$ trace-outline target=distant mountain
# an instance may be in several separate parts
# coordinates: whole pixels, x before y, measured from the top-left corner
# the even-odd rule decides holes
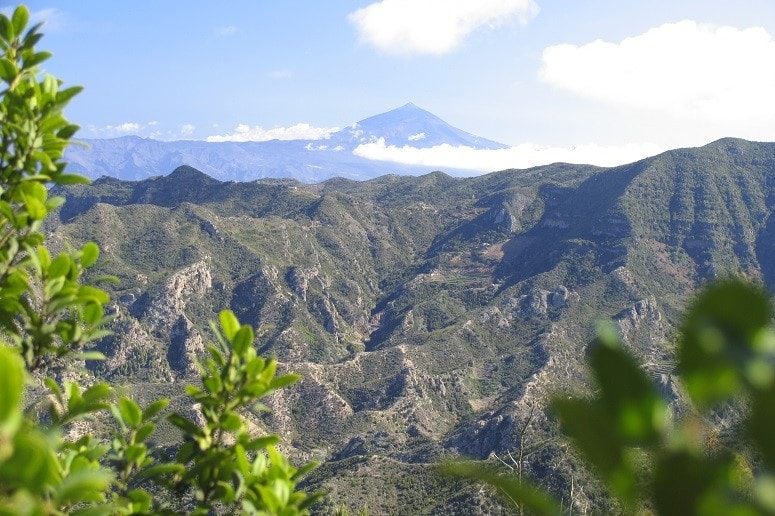
[[[335,179],[312,185],[277,179],[240,183],[218,181],[190,167],[180,167],[168,176],[131,183],[108,178],[64,189],[67,201],[47,230],[58,243],[98,242],[103,252],[94,274],[114,274],[120,282],[110,286],[115,333],[99,345],[108,360],[92,366],[95,375],[119,383],[139,397],[169,395],[178,381],[191,381],[195,358],[209,334],[205,322],[227,307],[258,329],[258,348],[304,378],[297,387],[270,399],[272,414],[254,415],[256,427],[280,431],[294,459],[323,461],[308,482],[329,492],[328,504],[317,512],[331,514],[340,503],[355,511],[366,505],[373,514],[501,514],[479,487],[441,483],[430,465],[453,453],[484,459],[518,450],[527,415],[548,394],[583,385],[585,352],[599,317],[612,319],[627,346],[638,355],[657,384],[678,405],[682,391],[674,381],[672,339],[687,297],[712,278],[743,274],[775,290],[775,144],[725,139],[697,149],[679,149],[616,168],[560,164],[459,179],[438,172],[416,177],[387,176],[364,182]],[[527,475],[552,489],[559,500],[574,487],[576,507],[595,513],[615,513],[565,446],[552,438],[554,426],[539,409],[528,436]],[[177,434],[162,427],[162,444],[174,445]],[[180,397],[172,399],[178,410],[191,410]],[[418,127],[408,125],[398,139]]]
[[[408,165],[370,160],[354,155],[353,151],[358,145],[382,139],[389,145],[426,147],[442,144],[488,149],[504,148],[505,145],[476,136],[451,126],[431,113],[410,103],[389,112],[374,116],[343,129],[324,140],[309,140],[249,142],[160,141],[132,136],[109,139],[83,140],[84,145],[71,147],[66,154],[72,170],[83,173],[93,178],[107,176],[128,180],[138,180],[166,174],[180,165],[192,166],[219,180],[248,181],[263,178],[291,178],[306,182],[316,182],[335,177],[363,180],[390,173],[409,175],[418,175],[432,171],[433,167]],[[455,175],[466,175],[466,170],[445,170]]]
[[[499,149],[507,146],[466,132],[451,126],[435,115],[412,104],[412,102],[391,111],[368,118],[359,122],[353,127],[347,128],[332,136],[332,141],[344,144],[358,144],[381,138],[385,140],[386,144],[398,146],[409,145],[422,148],[430,147],[446,143],[455,146],[466,146],[482,149]]]

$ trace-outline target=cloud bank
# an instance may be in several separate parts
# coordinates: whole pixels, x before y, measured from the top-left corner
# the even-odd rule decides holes
[[[540,77],[547,83],[571,94],[614,106],[667,114],[688,119],[692,117],[719,122],[760,120],[775,115],[775,41],[764,28],[740,28],[702,24],[688,20],[663,25],[616,43],[598,40],[582,45],[565,44],[548,47],[543,51]]]
[[[341,129],[337,127],[328,128],[320,127],[315,127],[307,123],[300,123],[289,127],[280,127],[269,129],[265,129],[260,126],[250,126],[246,124],[239,124],[232,133],[228,134],[207,136],[207,142],[257,142],[275,140],[320,140],[329,138],[331,134]]]
[[[515,20],[525,23],[538,13],[538,6],[531,0],[382,0],[350,13],[348,19],[355,27],[360,40],[385,53],[402,55],[423,54],[440,55],[450,52],[462,44],[466,37],[478,29],[486,27],[494,28]]]
[[[617,146],[609,146],[590,144],[566,147],[543,146],[531,143],[526,143],[504,149],[477,149],[470,147],[444,144],[426,148],[386,145],[384,138],[373,142],[360,145],[353,150],[354,155],[373,160],[387,161],[447,169],[464,169],[485,172],[514,168],[526,168],[558,162],[604,166],[614,166],[630,163],[666,150],[655,144],[647,143],[636,143]]]

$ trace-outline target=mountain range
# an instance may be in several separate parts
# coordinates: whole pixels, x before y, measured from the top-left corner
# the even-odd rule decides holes
[[[111,289],[114,335],[99,344],[108,360],[88,365],[92,374],[118,383],[142,399],[180,391],[173,384],[191,380],[208,332],[206,322],[227,306],[257,329],[259,349],[303,377],[302,383],[270,399],[271,412],[250,415],[256,428],[280,432],[288,452],[297,460],[318,459],[323,463],[308,480],[308,486],[329,492],[322,513],[346,503],[352,511],[368,505],[371,514],[465,514],[499,511],[490,493],[439,478],[431,466],[446,457],[463,455],[492,460],[529,445],[525,474],[545,485],[576,512],[611,512],[612,506],[577,458],[568,453],[542,403],[547,393],[586,386],[584,355],[598,319],[611,319],[628,347],[642,360],[653,379],[678,407],[683,403],[681,391],[674,383],[671,340],[687,298],[709,280],[729,274],[743,275],[775,288],[775,144],[724,139],[700,148],[676,150],[616,168],[560,164],[459,179],[437,172],[414,177],[388,175],[363,182],[337,178],[310,185],[287,178],[244,182],[221,181],[186,165],[168,175],[134,182],[106,177],[62,190],[67,202],[46,229],[57,246],[97,241],[103,253],[94,275],[110,274],[119,280]],[[162,427],[157,442],[174,448],[179,437],[171,427]],[[404,138],[423,126],[407,124],[390,138]],[[179,396],[172,401],[178,409],[192,411]]]
[[[505,145],[476,136],[451,126],[431,113],[410,103],[391,111],[371,117],[336,132],[322,140],[305,140],[249,142],[163,141],[131,136],[108,139],[81,140],[80,145],[71,146],[66,155],[72,170],[94,178],[109,176],[127,180],[136,180],[167,174],[179,166],[186,165],[194,167],[219,180],[249,181],[264,178],[291,178],[306,182],[317,182],[334,177],[365,180],[389,173],[416,175],[429,172],[434,168],[370,160],[353,154],[353,150],[360,144],[383,140],[387,145],[408,146],[423,148],[444,144],[482,149],[506,148]],[[447,171],[457,175],[465,175],[471,171],[453,170]]]

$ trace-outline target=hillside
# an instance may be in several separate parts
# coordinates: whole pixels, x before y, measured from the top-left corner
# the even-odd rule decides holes
[[[373,512],[470,512],[472,505],[493,503],[477,491],[441,482],[427,466],[452,453],[484,458],[516,449],[521,422],[545,392],[584,385],[583,353],[597,318],[613,318],[626,341],[646,362],[655,379],[680,402],[671,377],[671,350],[666,344],[685,298],[710,278],[739,273],[775,286],[775,222],[775,145],[727,139],[700,148],[671,151],[633,164],[609,169],[563,164],[458,179],[436,172],[417,177],[383,176],[363,183],[339,178],[312,185],[289,180],[221,182],[187,166],[167,176],[131,183],[103,177],[89,186],[70,186],[60,217],[47,228],[56,243],[96,241],[104,251],[96,274],[115,274],[120,280],[113,290],[116,335],[101,344],[109,360],[92,366],[94,373],[125,385],[141,396],[167,391],[170,383],[188,380],[207,333],[205,322],[226,305],[258,329],[260,348],[305,378],[300,385],[273,399],[271,415],[256,414],[254,423],[281,431],[293,456],[325,461],[309,482],[330,490],[330,503],[368,504]],[[578,508],[601,498],[560,444],[553,441],[531,458],[528,470],[562,496],[574,477]],[[536,443],[553,428],[550,420],[538,416],[529,429]],[[175,434],[167,431],[160,439],[174,445]]]

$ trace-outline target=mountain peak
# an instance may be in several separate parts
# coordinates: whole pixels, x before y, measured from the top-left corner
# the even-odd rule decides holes
[[[220,181],[193,167],[186,165],[181,165],[176,168],[167,177],[178,181],[184,179],[188,181],[193,181],[201,183],[219,183]]]
[[[411,102],[391,110],[365,119],[357,123],[350,133],[361,142],[377,139],[384,139],[386,144],[400,146],[408,145],[425,148],[443,144],[447,144],[455,146],[465,146],[482,149],[495,149],[507,147],[505,145],[479,137],[452,126],[437,116]]]

